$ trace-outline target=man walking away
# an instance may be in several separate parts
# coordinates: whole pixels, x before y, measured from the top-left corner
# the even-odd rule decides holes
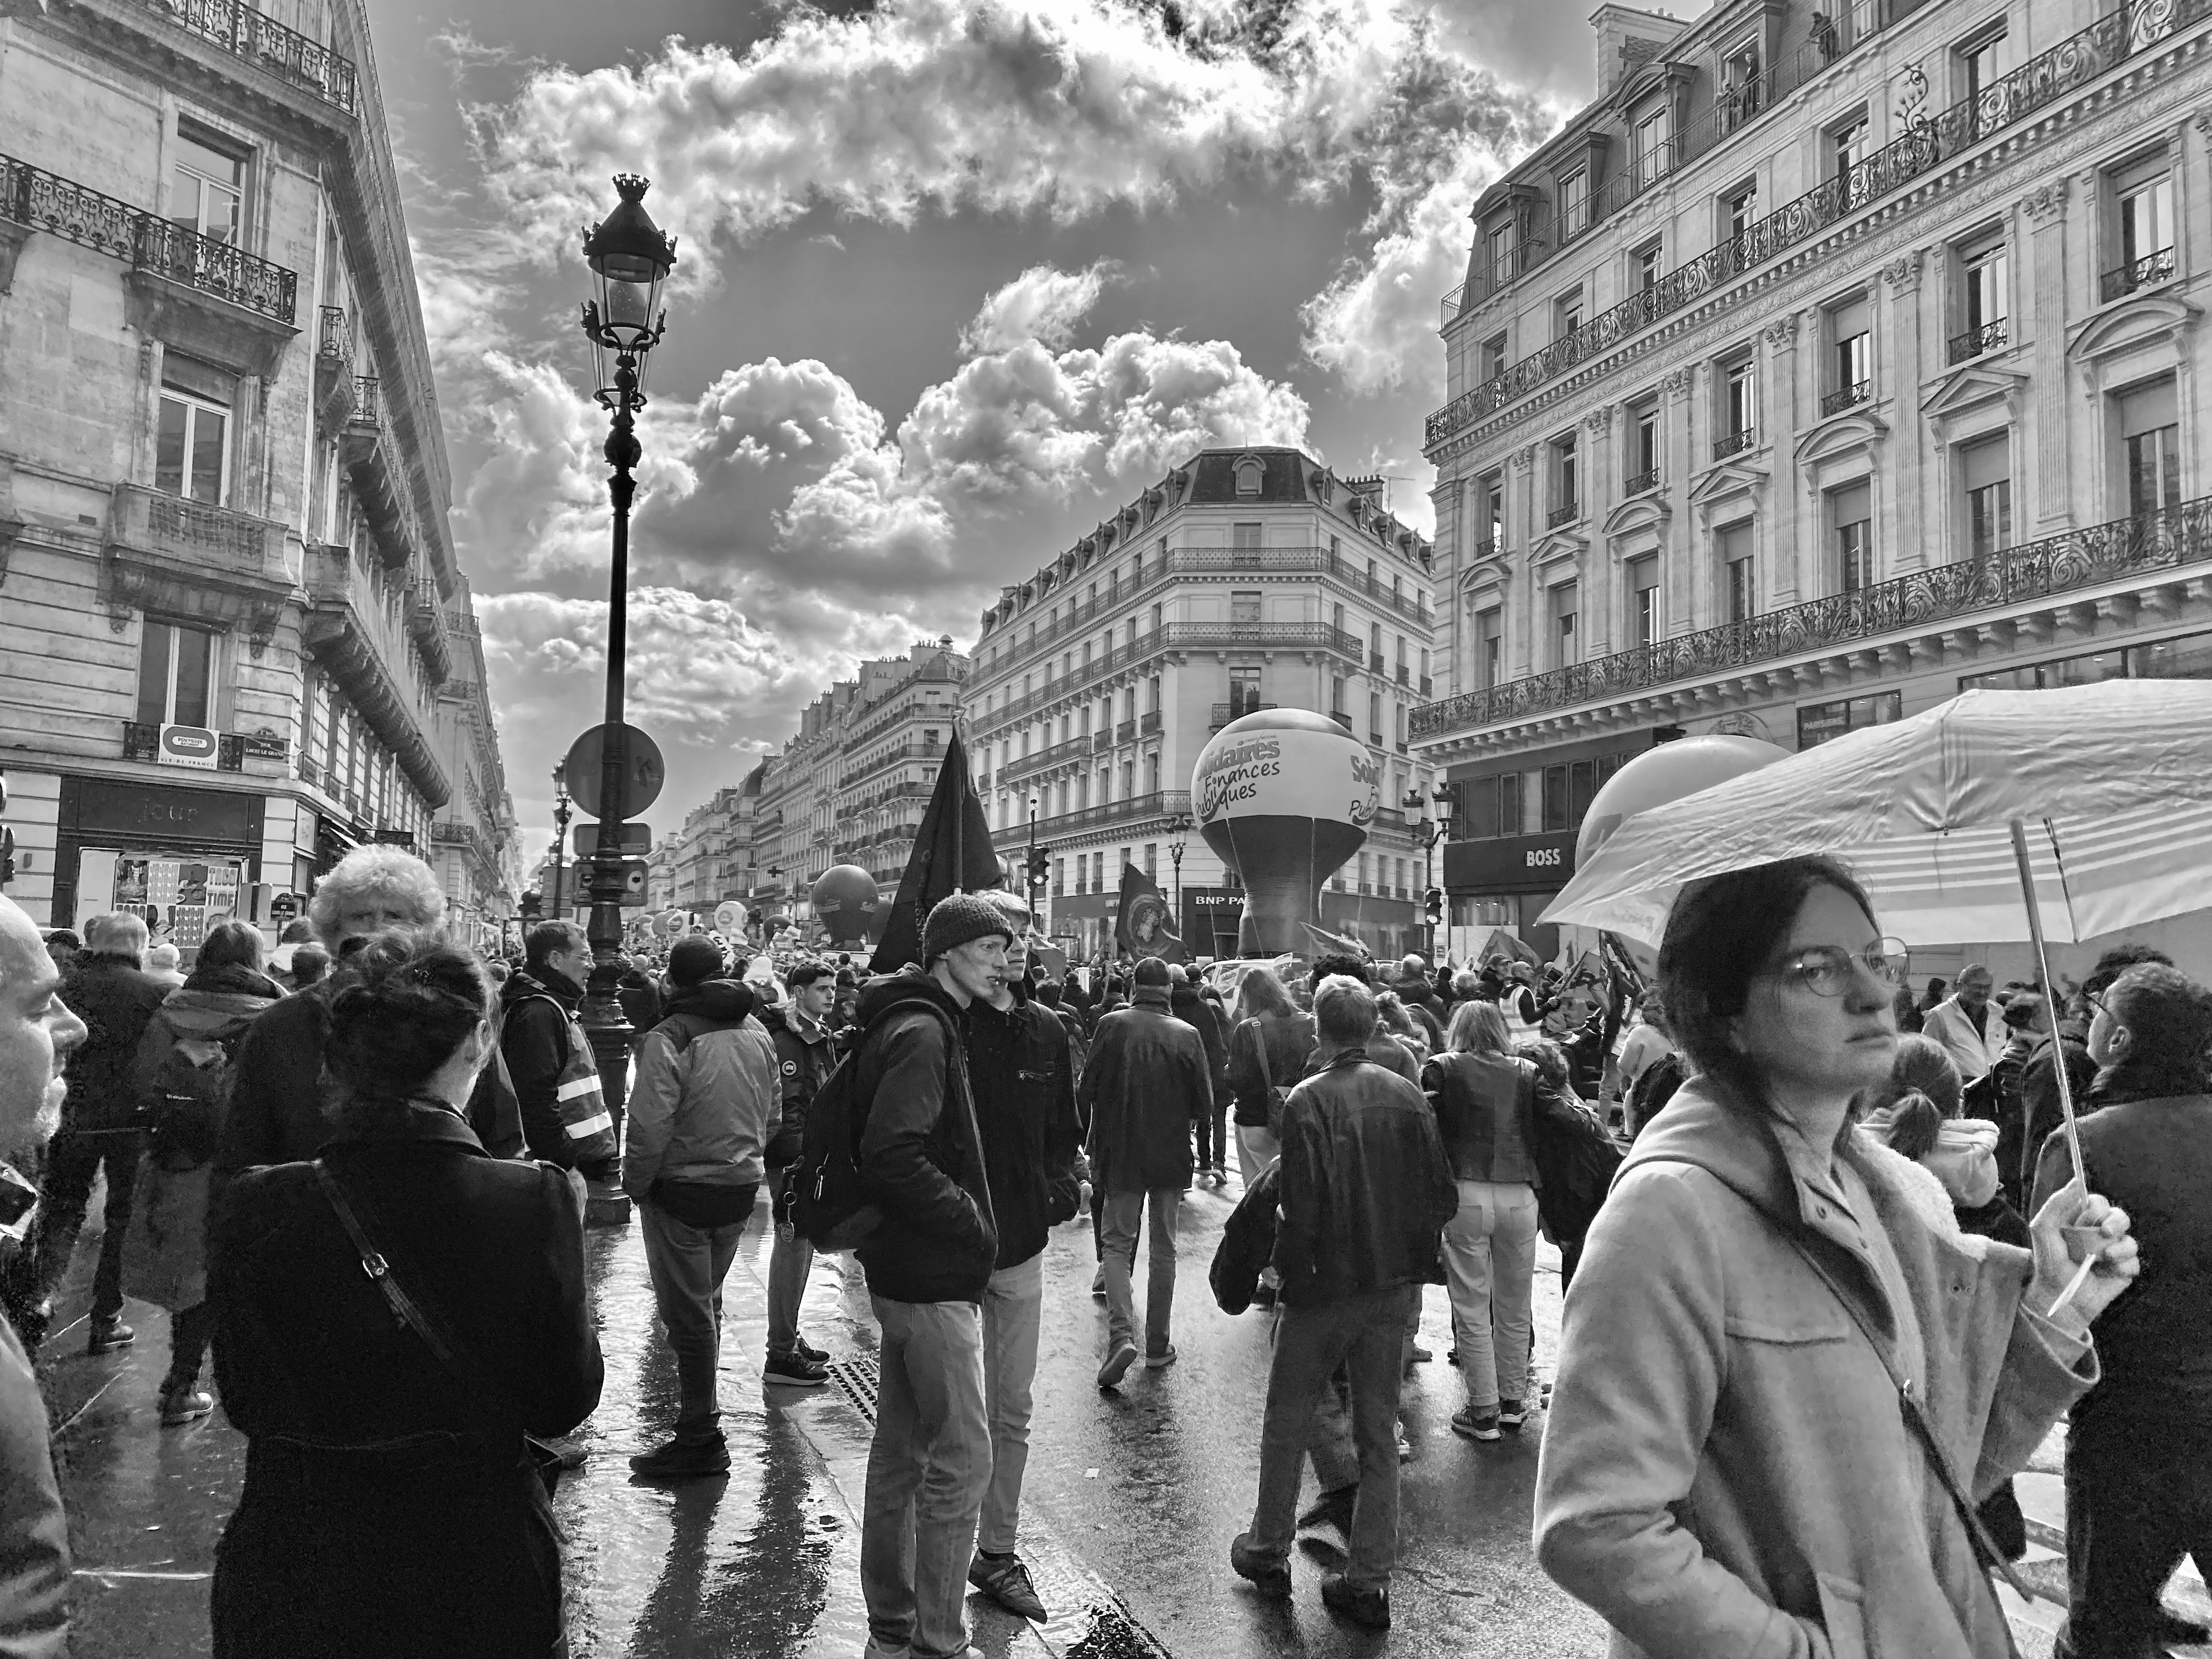
[[[1988,1073],[2003,1052],[2007,1038],[2002,1020],[1990,1005],[1993,977],[1986,966],[1972,963],[1961,970],[1953,995],[1925,1012],[1923,1035],[1942,1042],[1960,1069],[1962,1079],[1969,1083]]]
[[[616,1147],[611,1116],[605,1102],[596,1058],[576,1017],[592,963],[592,952],[583,928],[573,921],[555,919],[532,927],[526,938],[526,966],[501,988],[501,1048],[519,1103],[530,1156],[581,1172],[588,1180],[605,1181],[614,1173]]]
[[[1109,1310],[1109,1352],[1096,1379],[1101,1389],[1116,1387],[1137,1358],[1132,1279],[1138,1231],[1149,1207],[1150,1235],[1145,1364],[1152,1370],[1172,1364],[1178,1357],[1170,1338],[1180,1201],[1193,1180],[1193,1126],[1212,1115],[1212,1067],[1198,1031],[1170,1013],[1169,964],[1152,956],[1135,967],[1133,1006],[1101,1018],[1079,1099],[1088,1121],[1094,1189],[1107,1194],[1103,1224],[1104,1269]]]
[[[1181,964],[1169,964],[1171,1013],[1199,1031],[1206,1052],[1213,1103],[1207,1117],[1197,1125],[1194,1133],[1196,1173],[1201,1182],[1210,1175],[1217,1186],[1226,1185],[1226,1120],[1230,1097],[1227,1084],[1225,1037],[1219,1012],[1189,980],[1186,970]]]
[[[30,1321],[42,1337],[52,1293],[68,1270],[97,1173],[105,1170],[104,1231],[94,1279],[87,1352],[96,1356],[131,1345],[136,1334],[121,1321],[123,1255],[145,1136],[136,1127],[137,1097],[132,1077],[140,1039],[169,989],[140,966],[149,940],[145,922],[136,915],[118,913],[95,917],[86,928],[87,948],[74,957],[65,975],[61,999],[83,1019],[90,1035],[67,1060],[69,1087],[59,1131],[48,1145],[41,1205],[28,1248]]]
[[[772,1381],[799,1386],[819,1386],[827,1381],[827,1352],[805,1344],[799,1329],[799,1316],[814,1256],[813,1244],[792,1223],[784,1185],[803,1148],[804,1123],[812,1099],[836,1066],[836,1055],[830,1021],[838,987],[833,970],[819,963],[801,963],[787,976],[790,1003],[759,1012],[775,1047],[780,1083],[780,1118],[765,1154],[775,1217],[768,1282],[769,1322],[766,1376]]]
[[[1007,915],[1015,941],[995,985],[969,1008],[968,1061],[998,1239],[996,1262],[981,1303],[985,1389],[993,1463],[968,1581],[1012,1613],[1040,1622],[1048,1616],[1017,1550],[1019,1503],[1026,1463],[1043,1298],[1042,1255],[1051,1225],[1074,1217],[1079,1194],[1073,1166],[1078,1146],[1073,1058],[1065,1027],[1054,1012],[1030,998],[1025,981],[1028,914],[1009,896],[988,895]]]
[[[68,1611],[71,1582],[68,1529],[53,1468],[46,1413],[28,1358],[6,1321],[0,1321],[0,1650],[14,1659],[64,1659],[69,1646]],[[23,1158],[52,1136],[63,1112],[65,1057],[86,1040],[87,1026],[58,996],[63,976],[25,912],[0,895],[0,1160]],[[27,1194],[19,1176],[4,1188],[20,1199]],[[0,1214],[20,1216],[13,1206]]]
[[[1359,981],[1335,976],[1316,988],[1315,1011],[1325,1065],[1291,1091],[1283,1115],[1280,1218],[1275,1259],[1281,1275],[1282,1314],[1271,1366],[1262,1437],[1258,1498],[1251,1528],[1231,1544],[1231,1568],[1270,1595],[1286,1595],[1301,1467],[1320,1394],[1340,1364],[1348,1370],[1360,1472],[1346,1570],[1324,1577],[1322,1597],[1333,1612],[1369,1629],[1389,1625],[1388,1584],[1396,1551],[1399,1464],[1395,1430],[1404,1332],[1425,1282],[1437,1282],[1441,1231],[1457,1209],[1457,1196],[1431,1106],[1419,1089],[1366,1058],[1377,1014],[1374,996]]]
[[[872,1633],[866,1659],[970,1659],[964,1617],[966,1579],[991,1467],[980,1306],[994,1268],[999,1245],[965,1060],[964,1012],[1003,975],[1012,929],[1000,910],[981,896],[956,893],[939,902],[926,918],[920,943],[923,966],[869,982],[856,1010],[866,1032],[854,1054],[855,1098],[867,1103],[858,1162],[883,1217],[859,1251],[880,1331],[878,1411],[866,1481],[860,1572]]]
[[[672,1439],[629,1460],[634,1472],[650,1479],[682,1480],[726,1473],[730,1459],[719,1420],[717,1382],[722,1287],[763,1174],[762,1150],[776,1108],[776,1062],[774,1044],[752,1013],[751,989],[726,977],[722,948],[706,936],[679,940],[670,952],[667,1014],[640,1046],[622,1174],[623,1188],[639,1206],[649,1274],[657,1307],[678,1362],[679,1406]]]

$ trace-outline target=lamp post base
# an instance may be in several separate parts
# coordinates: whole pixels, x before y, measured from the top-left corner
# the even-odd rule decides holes
[[[627,1225],[632,1218],[634,1206],[630,1199],[617,1183],[587,1181],[585,1219],[586,1226]]]

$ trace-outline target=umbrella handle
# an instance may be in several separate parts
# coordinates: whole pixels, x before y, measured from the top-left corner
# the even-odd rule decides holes
[[[2049,965],[2039,907],[2032,877],[2024,820],[2016,817],[2010,821],[2011,836],[2033,945],[2046,998],[2051,998],[2056,986]],[[2073,1170],[2087,1182],[2086,1169],[2080,1147],[2077,1115],[2065,1055],[2057,1034],[2057,1012],[2052,1013],[2053,1058],[2065,1133]],[[2054,1311],[2071,1298],[2087,1275],[2082,1271],[2054,1307]]]
[[[2052,1319],[2067,1306],[2085,1284],[2102,1253],[2094,1250],[2081,1262],[2071,1279],[2045,1312],[2043,1317]]]

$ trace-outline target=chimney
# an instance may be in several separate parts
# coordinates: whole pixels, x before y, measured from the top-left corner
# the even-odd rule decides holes
[[[1600,7],[1589,18],[1595,32],[1596,100],[1601,101],[1642,64],[1662,54],[1664,49],[1686,26],[1671,15],[1610,3]]]

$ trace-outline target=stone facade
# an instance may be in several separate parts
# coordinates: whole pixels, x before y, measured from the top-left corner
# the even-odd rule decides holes
[[[482,694],[482,660],[446,520],[452,488],[362,0],[306,0],[260,10],[122,0],[67,0],[0,15],[0,728],[25,860],[11,890],[40,921],[67,925],[122,902],[163,908],[181,943],[215,915],[285,890],[300,896],[349,846],[380,838],[427,851],[446,823],[470,831],[457,896],[472,915],[511,872],[504,787]]]
[[[1604,96],[1478,200],[1468,283],[1446,301],[1443,335],[1452,400],[1428,419],[1425,451],[1437,465],[1442,698],[1415,712],[1415,741],[1450,775],[1459,816],[1444,864],[1460,927],[1529,922],[1569,873],[1582,807],[1614,765],[1671,732],[1738,731],[1796,749],[1859,724],[1913,714],[1968,687],[2212,672],[2212,550],[2198,319],[2212,259],[2212,74],[2206,0],[2138,0],[2112,11],[2077,0],[1940,0],[1836,6],[1771,0],[1715,8],[1688,25],[1608,6],[1599,27],[1658,43],[1626,54]]]

